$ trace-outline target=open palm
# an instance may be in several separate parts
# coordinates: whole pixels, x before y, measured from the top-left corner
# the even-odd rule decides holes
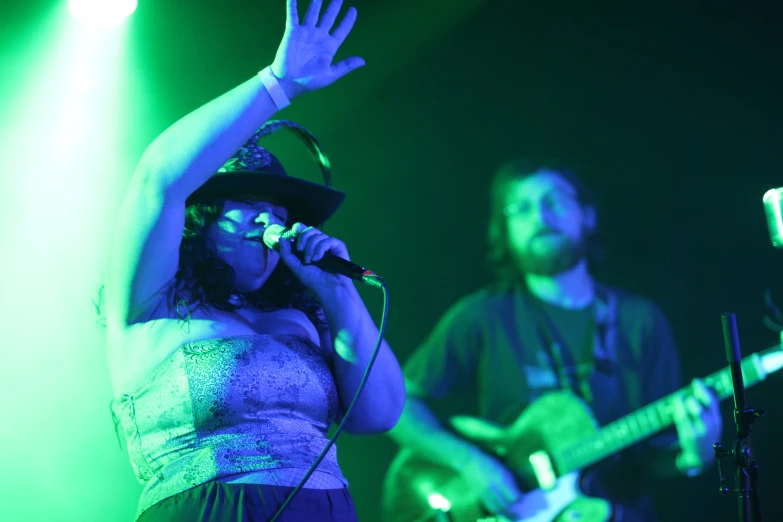
[[[286,29],[272,66],[272,71],[288,88],[293,96],[327,86],[364,64],[364,60],[358,57],[351,57],[334,64],[332,62],[338,50],[350,32],[355,22],[357,13],[354,8],[349,8],[340,23],[334,26],[342,4],[342,0],[332,0],[321,15],[322,0],[312,0],[301,24],[299,18],[296,0],[287,0]]]

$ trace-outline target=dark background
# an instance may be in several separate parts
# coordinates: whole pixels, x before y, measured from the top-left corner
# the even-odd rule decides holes
[[[348,193],[347,203],[326,229],[347,242],[353,258],[384,276],[392,290],[387,338],[403,362],[452,302],[487,282],[489,274],[484,262],[488,180],[502,161],[521,154],[556,156],[571,164],[599,194],[601,226],[608,255],[603,280],[654,299],[661,306],[674,326],[686,379],[710,373],[725,364],[719,313],[736,311],[744,355],[774,344],[777,336],[762,326],[764,288],[781,289],[782,255],[769,245],[760,198],[767,189],[783,185],[783,161],[778,153],[783,135],[781,8],[777,2],[684,2],[663,6],[653,2],[563,2],[358,0],[359,19],[340,56],[362,55],[368,66],[322,91],[297,100],[279,116],[301,122],[319,137],[333,163],[334,185]],[[134,163],[151,140],[176,119],[246,79],[272,60],[285,23],[283,0],[142,0],[129,25],[129,99],[134,115],[127,123],[127,153]],[[747,393],[750,406],[771,410],[757,425],[755,439],[761,470],[761,500],[767,520],[783,520],[783,506],[778,500],[783,461],[779,374]],[[355,437],[345,434],[337,445],[362,521],[378,520],[381,479],[396,447],[387,436]],[[701,477],[660,483],[660,509],[663,520],[736,520],[735,496],[719,497],[715,469]],[[319,174],[294,138],[275,135],[268,144],[297,175],[315,180]],[[37,1],[0,5],[1,43],[51,2]],[[380,318],[380,294],[362,291],[375,318]],[[730,400],[723,404],[726,443],[733,432]]]

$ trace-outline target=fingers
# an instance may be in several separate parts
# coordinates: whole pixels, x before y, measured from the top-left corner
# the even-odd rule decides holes
[[[685,404],[685,398],[679,395],[673,402],[673,418],[677,431],[680,445],[683,450],[693,450],[695,446],[695,434]]]
[[[327,7],[322,16],[320,13],[322,5],[322,0],[311,0],[305,15],[304,20],[302,25],[324,28],[328,31],[333,27],[342,6],[342,0],[332,0]],[[338,47],[342,44],[350,32],[357,18],[357,11],[354,7],[350,7],[341,21],[330,35],[336,40]],[[299,25],[299,18],[297,8],[296,0],[287,0],[287,24],[290,26],[295,25]]]
[[[288,27],[294,26],[299,24],[299,19],[296,0],[287,0],[287,16],[286,23]]]
[[[673,403],[672,415],[677,429],[681,452],[678,456],[677,464],[681,471],[699,467],[709,460],[712,453],[712,445],[719,436],[722,426],[717,398],[714,394],[701,380],[695,379],[691,386],[691,393],[679,393]]]
[[[342,242],[336,239],[324,235],[324,236],[313,240],[312,244],[308,246],[310,251],[309,253],[312,264],[322,259],[327,252],[336,251],[342,246]]]
[[[696,438],[702,438],[706,433],[705,422],[702,419],[702,413],[704,409],[696,398],[692,396],[690,396],[685,399],[685,408],[689,415],[693,433]]]
[[[502,513],[504,511],[505,507],[500,499],[496,497],[496,493],[488,491],[482,499],[482,503],[488,512],[493,515]]]
[[[331,34],[336,41],[337,47],[341,46],[352,29],[357,17],[357,13],[356,8],[350,7],[341,21]]]
[[[300,222],[295,222],[291,228],[291,229],[295,234],[296,237],[303,232],[308,228],[307,226]]]
[[[346,75],[354,70],[364,66],[366,61],[359,57],[350,57],[335,64],[332,68],[332,79],[335,81]]]
[[[300,228],[305,226],[297,223],[293,228],[297,233],[296,243],[295,248],[302,253],[306,264],[314,263],[320,260],[330,251],[345,257],[345,248],[343,244],[340,240],[333,238],[312,227]]]
[[[513,485],[507,484],[503,484],[502,488],[499,491],[499,497],[503,504],[501,513],[507,513],[509,508],[522,498],[522,493]],[[513,481],[513,478],[509,477],[509,481]]]
[[[703,407],[701,402],[695,396],[698,391],[692,395],[680,395],[673,403],[673,419],[677,429],[680,446],[685,450],[697,452],[704,439],[717,436],[722,427],[722,423],[717,401],[712,399],[707,408]],[[712,444],[714,440],[707,441]],[[700,385],[696,383],[695,388]]]
[[[716,402],[716,398],[713,393],[704,383],[701,379],[694,379],[691,384],[691,389],[692,387],[694,397],[702,404],[706,407],[708,407],[714,402]]]
[[[342,0],[332,0],[327,7],[317,26],[321,28],[325,28],[328,32],[331,29],[342,6]]]
[[[708,409],[705,421],[707,425],[707,428],[713,438],[718,439],[721,437],[723,429],[723,422],[718,403],[716,402]],[[717,440],[713,440],[709,442],[717,442]]]
[[[506,484],[500,484],[492,485],[485,493],[483,500],[485,507],[493,514],[508,514],[510,507],[520,499],[521,493]]]
[[[322,259],[325,253],[334,248],[339,244],[339,241],[323,234],[311,235],[307,240],[303,248],[301,249],[304,255],[304,259],[306,264],[315,263]]]
[[[703,467],[704,462],[698,452],[682,450],[676,457],[676,465],[680,471],[687,475],[691,475],[693,471]]]
[[[488,489],[481,498],[481,502],[488,512],[493,515],[502,513],[506,508],[505,503],[501,499],[499,494],[496,490],[492,489]]]
[[[718,398],[713,390],[706,386],[701,379],[694,379],[692,383],[693,395],[704,408],[699,408],[698,417],[704,429],[704,435],[708,434],[713,434],[722,430],[722,420],[720,411]]]
[[[495,479],[490,482],[484,495],[486,502],[486,507],[494,514],[504,514],[508,513],[510,507],[521,498],[521,493],[516,486],[513,475],[505,468],[499,467],[496,471]]]
[[[281,239],[278,244],[278,250],[280,257],[288,266],[295,273],[302,264],[300,260],[292,253],[293,241],[286,239]]]
[[[303,254],[305,263],[309,263],[312,261],[313,239],[321,232],[312,227],[306,227],[299,230],[299,226],[303,227],[305,226],[298,223],[292,228],[297,232],[295,244],[295,248]]]
[[[311,26],[315,26],[318,21],[322,3],[321,0],[311,0],[310,4],[305,15],[304,21],[304,25]]]

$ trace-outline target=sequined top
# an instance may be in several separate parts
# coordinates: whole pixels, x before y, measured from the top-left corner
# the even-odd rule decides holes
[[[124,394],[112,403],[112,409],[123,428],[133,469],[143,488],[136,516],[163,499],[207,482],[240,473],[277,469],[309,469],[327,443],[326,432],[338,414],[338,397],[329,359],[317,345],[298,335],[250,335],[212,339],[184,344],[162,363],[133,394]],[[347,485],[337,462],[336,448],[332,447],[318,469],[318,473],[327,473]]]

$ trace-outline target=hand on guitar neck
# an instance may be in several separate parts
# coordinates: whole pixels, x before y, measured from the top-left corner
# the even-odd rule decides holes
[[[719,401],[714,392],[707,387],[701,379],[693,379],[690,388],[690,394],[679,395],[673,403],[673,418],[677,431],[681,451],[677,456],[676,465],[679,470],[689,476],[699,474],[714,458],[713,444],[721,440],[722,430],[722,420],[719,408]]]

